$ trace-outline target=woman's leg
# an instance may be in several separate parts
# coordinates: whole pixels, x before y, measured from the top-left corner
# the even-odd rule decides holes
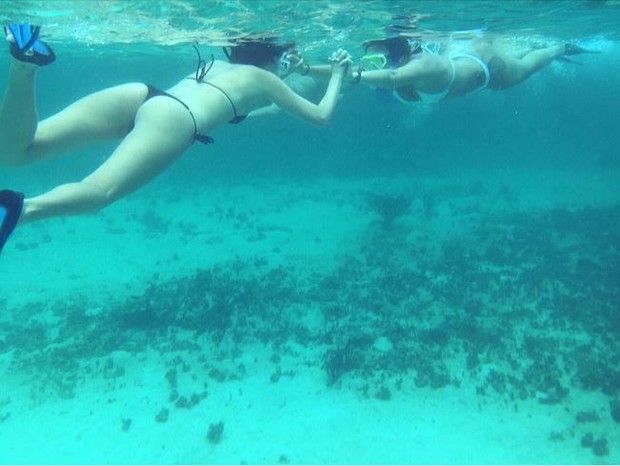
[[[137,113],[134,129],[130,132],[106,162],[80,182],[62,185],[42,195],[25,200],[20,223],[57,216],[76,215],[95,212],[144,185],[165,169],[190,147],[193,141],[194,129],[190,114],[175,100],[163,97],[157,97],[146,102]]]
[[[138,111],[146,98],[148,90],[145,84],[139,83],[128,83],[99,91],[78,100],[53,116],[41,121],[38,126],[34,139],[24,154],[29,161],[38,160],[100,142],[123,138],[131,131]]]
[[[0,165],[15,165],[19,164],[20,155],[28,146],[34,138],[37,125],[37,116],[35,102],[35,83],[36,65],[22,63],[11,58],[8,83],[0,109],[0,148]]]
[[[556,46],[533,50],[519,58],[510,56],[506,58],[507,67],[505,71],[504,77],[507,83],[507,87],[516,85],[524,81],[534,74],[547,66],[553,61],[564,54],[565,48],[564,44]]]
[[[506,46],[501,46],[485,44],[477,44],[477,51],[488,64],[491,76],[489,88],[494,89],[503,89],[511,87],[521,83],[537,72],[547,66],[553,61],[565,53],[565,45],[560,45],[539,49],[531,50],[525,53]]]
[[[92,94],[77,101],[62,111],[38,124],[35,100],[35,84],[36,66],[11,59],[9,81],[0,110],[0,165],[24,165],[54,155],[105,140],[122,137],[130,131],[137,112],[146,97],[147,88],[144,84],[136,83],[121,85]]]

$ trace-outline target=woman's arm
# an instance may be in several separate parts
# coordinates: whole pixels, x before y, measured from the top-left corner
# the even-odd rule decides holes
[[[332,71],[331,65],[310,65],[298,52],[293,52],[286,55],[291,65],[291,73],[295,73],[304,76],[327,81],[331,77]]]
[[[318,105],[309,101],[297,94],[292,90],[280,79],[274,75],[269,86],[270,96],[271,100],[279,107],[293,114],[319,125],[324,125],[328,123],[333,113],[338,99],[343,78],[347,69],[351,62],[349,54],[346,51],[340,50],[332,55],[331,76],[325,94]]]
[[[292,74],[282,79],[290,89],[292,89],[295,93],[312,102],[318,101],[322,94],[322,90],[326,83],[320,86],[319,85],[314,78],[297,74]],[[274,102],[269,105],[252,111],[247,115],[250,117],[258,117],[275,115],[279,113],[281,109]]]
[[[309,76],[314,78],[323,79],[328,79],[331,74],[331,65],[311,65],[304,63],[298,68],[297,72],[303,76]]]
[[[410,83],[404,82],[397,86],[397,77],[399,82],[403,81],[400,70],[401,69],[385,70],[379,70],[365,71],[359,69],[355,71],[351,82],[361,82],[370,86],[393,89]]]
[[[432,54],[425,54],[426,56],[417,57],[401,67],[394,69],[372,70],[367,71],[356,69],[352,70],[351,82],[362,82],[371,86],[392,89],[407,86],[412,86],[415,88],[426,88],[444,79],[446,72],[450,73],[452,69],[449,60],[445,57]]]

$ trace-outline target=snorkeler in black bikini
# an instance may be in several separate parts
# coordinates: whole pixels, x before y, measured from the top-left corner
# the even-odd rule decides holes
[[[34,82],[38,67],[50,64],[55,57],[50,47],[39,39],[39,27],[12,23],[4,28],[11,56],[8,85],[0,112],[0,165],[15,166],[31,163],[105,140],[120,139],[120,143],[103,164],[81,181],[62,185],[36,197],[25,198],[22,193],[8,190],[0,191],[0,251],[17,224],[52,217],[84,214],[95,212],[146,184],[182,155],[196,140],[207,143],[214,141],[207,134],[221,124],[228,122],[237,123],[251,111],[273,103],[285,110],[312,123],[323,125],[329,121],[337,103],[342,80],[351,61],[347,51],[339,50],[331,55],[331,79],[319,104],[314,104],[292,91],[278,76],[281,58],[289,51],[289,46],[270,40],[239,40],[229,51],[229,63],[213,59],[208,68],[200,56],[197,73],[163,92],[150,84],[132,83],[116,86],[84,97],[57,114],[38,123],[34,107]]]
[[[233,118],[228,122],[232,124],[238,124],[247,118],[247,115],[239,115],[234,103],[228,94],[220,87],[204,79],[215,61],[212,54],[211,61],[208,67],[202,57],[197,45],[193,44],[198,56],[198,64],[194,78],[186,78],[193,79],[199,83],[208,85],[218,90],[229,102],[234,114]],[[213,138],[199,133],[195,117],[188,105],[184,102],[176,97],[158,88],[151,84],[146,84],[148,89],[145,102],[154,97],[159,96],[165,96],[174,99],[186,108],[192,119],[194,126],[194,140],[207,144],[215,142]],[[230,59],[229,53],[224,49],[227,53],[228,58]]]

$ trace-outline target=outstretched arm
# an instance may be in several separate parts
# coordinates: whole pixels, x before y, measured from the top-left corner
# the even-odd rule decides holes
[[[360,68],[349,69],[345,82],[352,84],[363,82],[371,86],[380,87],[392,88],[397,76],[401,79],[401,73],[398,69],[392,70],[379,70],[367,71]],[[304,76],[309,76],[320,79],[326,79],[330,77],[331,73],[331,65],[316,65],[302,64],[298,69],[299,73]]]
[[[423,85],[425,81],[437,76],[432,74],[438,69],[436,63],[427,63],[417,60],[395,69],[368,70],[352,67],[348,70],[345,83],[354,84],[362,82],[371,86],[392,89],[409,85],[416,87]],[[296,70],[298,73],[316,78],[328,78],[332,69],[329,65],[310,65],[302,63]]]
[[[324,125],[328,123],[334,111],[338,99],[343,78],[347,69],[351,62],[349,54],[343,50],[339,50],[332,55],[331,76],[325,94],[318,105],[309,101],[297,94],[292,90],[281,80],[274,75],[270,86],[271,100],[279,107],[291,113],[307,120],[315,124]]]
[[[354,69],[350,71],[350,77],[348,80],[352,83],[357,83],[362,82],[371,86],[383,88],[394,89],[406,86],[411,86],[415,88],[430,92],[434,92],[435,88],[443,86],[443,82],[450,79],[452,71],[452,67],[448,58],[439,55],[431,54],[423,54],[423,56],[416,57],[403,66],[393,69],[369,70],[367,71],[360,68]]]
[[[298,69],[298,73],[304,76],[308,76],[319,79],[328,79],[331,74],[331,65],[310,65],[304,62]]]
[[[313,102],[317,102],[322,96],[323,91],[328,81],[319,83],[316,79],[308,76],[302,76],[296,73],[283,78],[284,82],[296,93],[304,98]],[[269,105],[252,111],[247,115],[250,117],[257,117],[270,116],[279,114],[281,109],[274,102]]]
[[[407,86],[419,87],[424,86],[427,80],[436,78],[438,68],[431,63],[427,63],[428,60],[414,60],[399,68],[391,69],[360,71],[355,71],[353,79],[372,86],[392,89]]]

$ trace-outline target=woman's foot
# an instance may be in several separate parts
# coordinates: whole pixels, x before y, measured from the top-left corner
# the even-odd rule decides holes
[[[7,190],[2,190],[0,193],[0,253],[4,245],[15,228],[22,213],[24,200],[24,194],[18,192]]]
[[[32,63],[39,66],[44,66],[53,62],[56,57],[51,47],[44,42],[39,40],[40,27],[31,25],[24,23],[20,24],[16,23],[8,23],[4,28],[5,36],[9,44],[9,48],[12,56],[19,61],[27,63]]]

